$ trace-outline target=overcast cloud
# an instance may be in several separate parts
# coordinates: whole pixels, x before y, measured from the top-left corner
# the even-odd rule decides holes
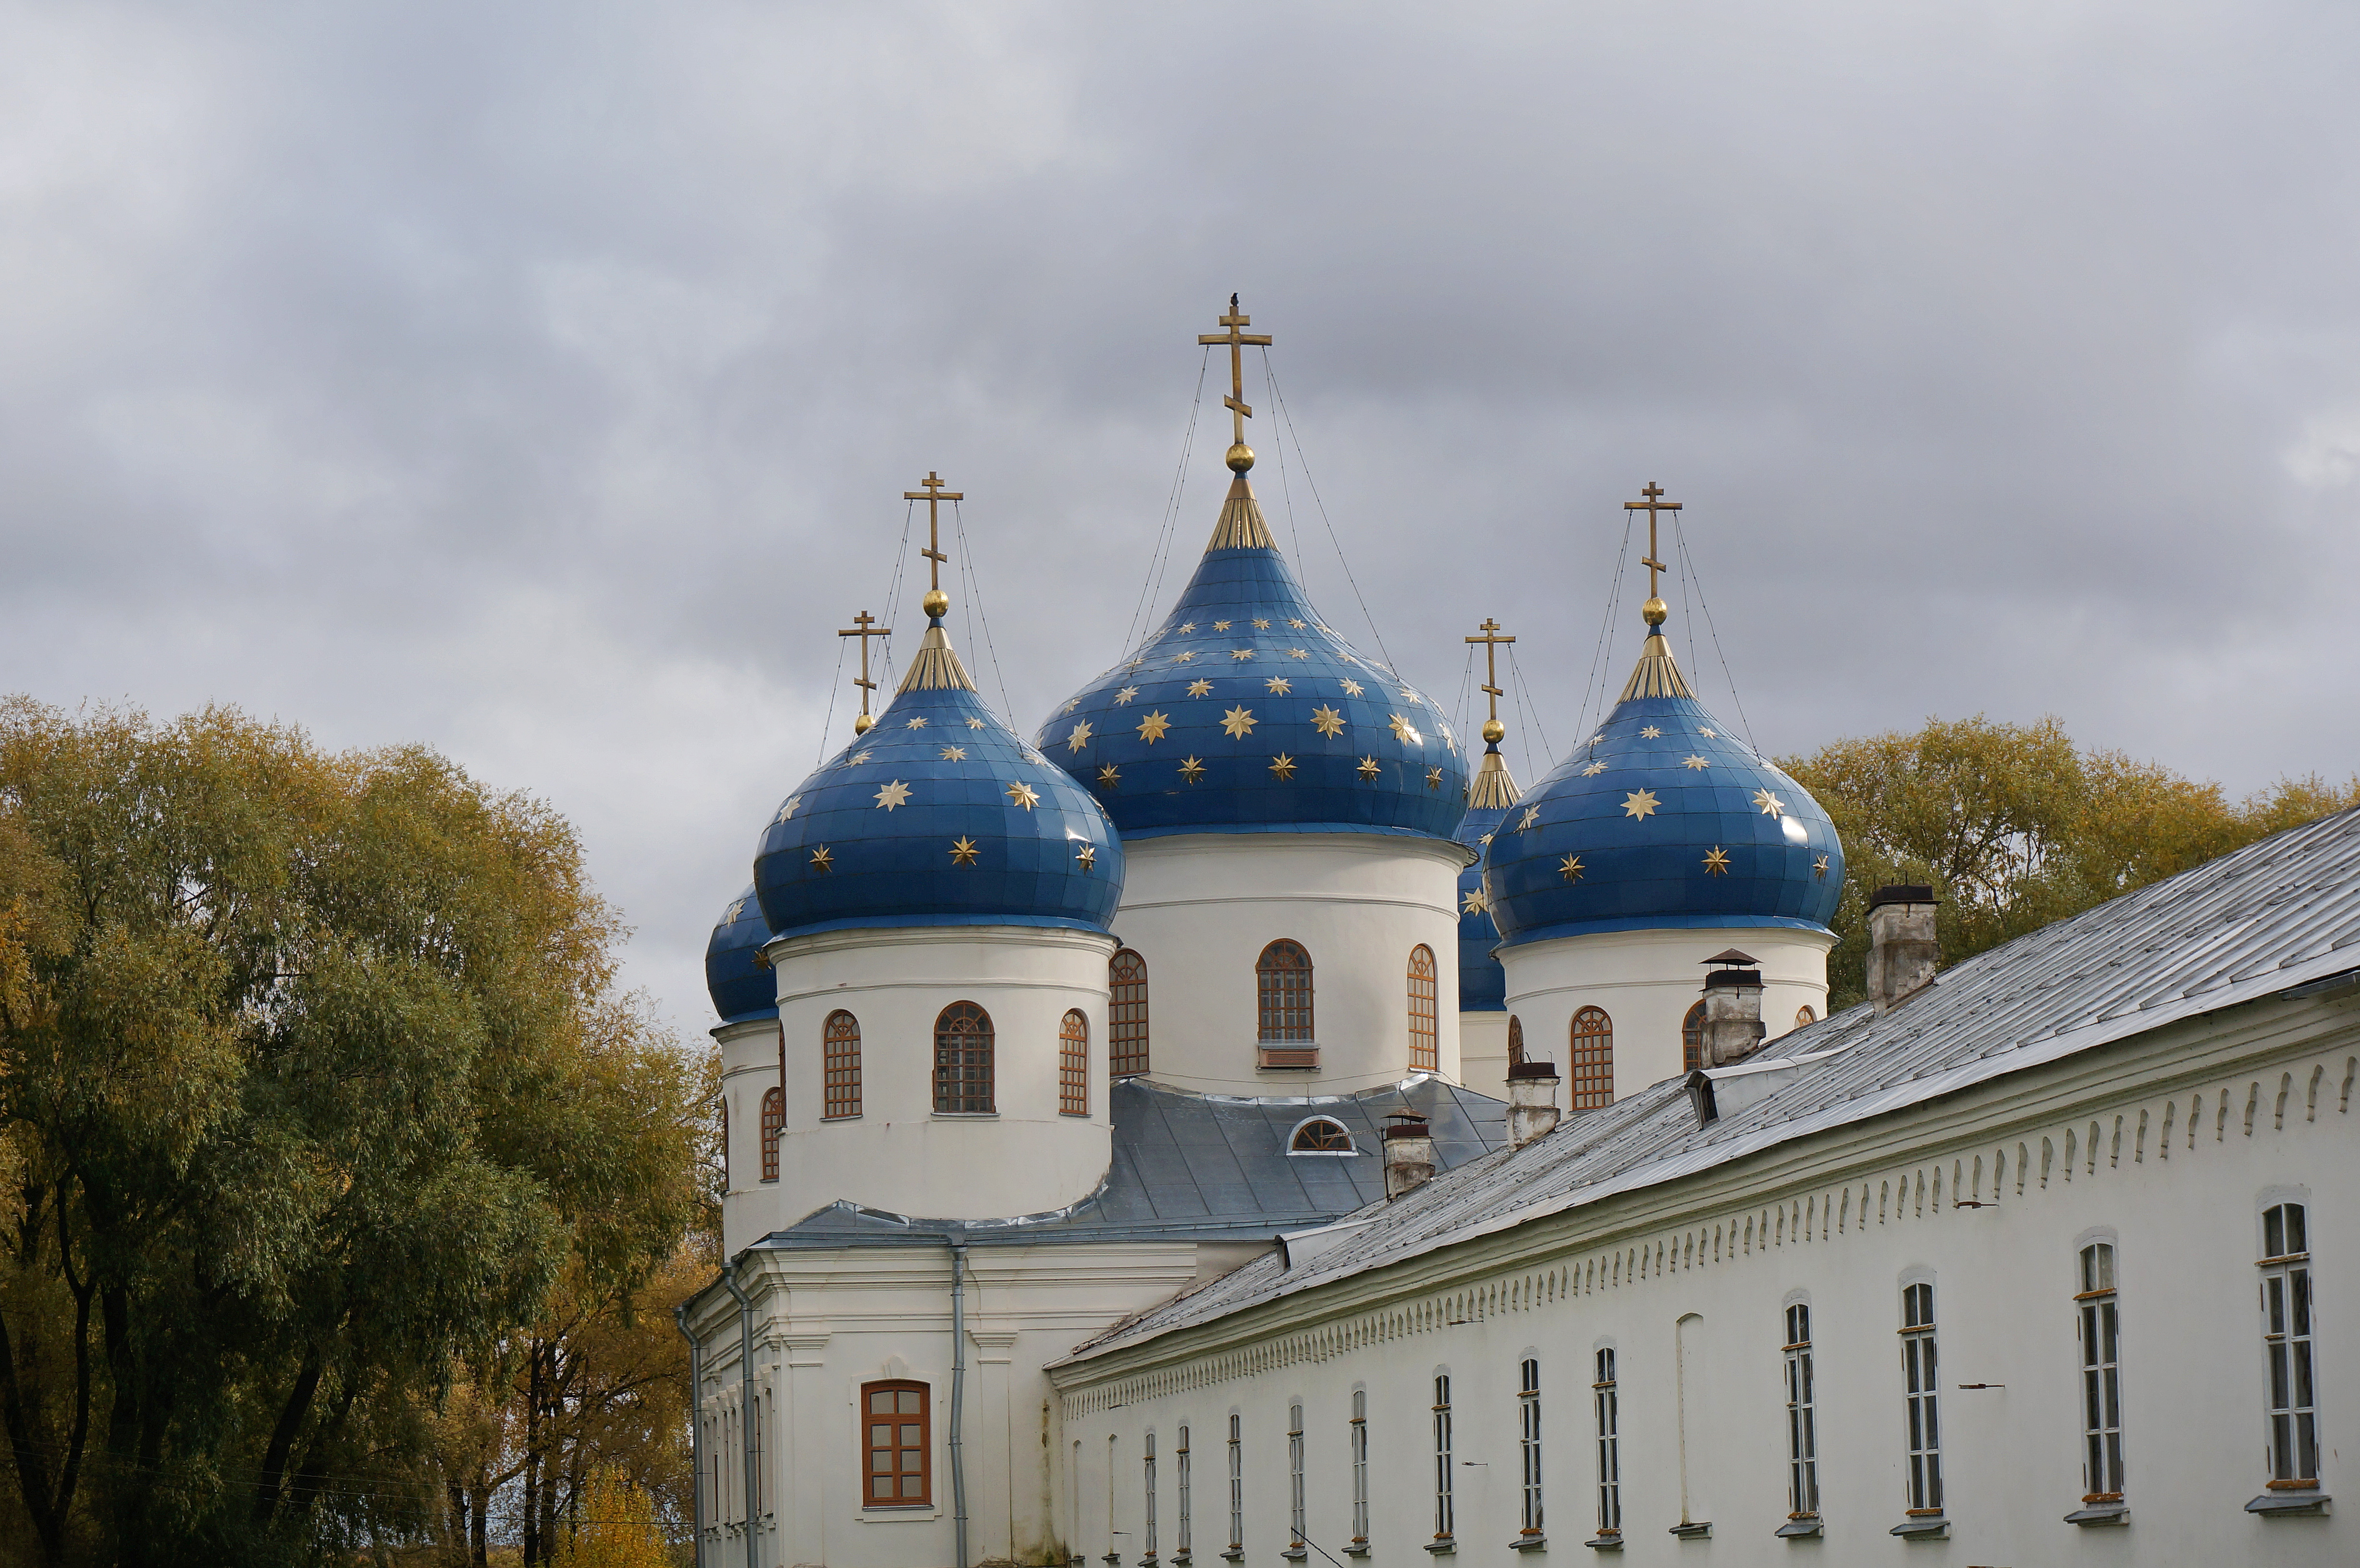
[[[2074,735],[2251,790],[2284,772],[2352,772],[2360,722],[2350,602],[2360,543],[2360,7],[2336,3],[1595,4],[141,5],[0,4],[0,689],[178,712],[212,701],[301,724],[333,747],[422,739],[490,782],[545,797],[582,827],[596,879],[639,930],[628,975],[700,1030],[704,935],[745,877],[757,827],[819,756],[846,616],[886,605],[910,486],[932,467],[959,487],[990,640],[952,623],[987,691],[1025,732],[1120,650],[1149,567],[1214,318],[1233,289],[1264,331],[1320,497],[1386,645],[1409,676],[1448,701],[1476,621],[1507,623],[1550,742],[1573,738],[1624,524],[1620,503],[1655,478],[1676,496],[1753,733],[1776,752],[1939,715],[2060,716]],[[1264,505],[1332,625],[1370,637],[1291,446],[1284,475],[1258,365],[1249,374]],[[1218,365],[1181,506],[1166,604],[1209,528],[1221,486]],[[1682,641],[1708,702],[1734,716],[1712,644]],[[1626,602],[1612,679],[1633,651]]]

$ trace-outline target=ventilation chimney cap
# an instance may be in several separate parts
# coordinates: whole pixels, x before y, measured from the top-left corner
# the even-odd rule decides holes
[[[1868,907],[1874,908],[1890,904],[1934,904],[1939,902],[1930,885],[1903,884],[1880,887],[1871,897]]]
[[[1510,1081],[1531,1079],[1556,1080],[1558,1076],[1556,1064],[1552,1062],[1526,1060],[1510,1064],[1507,1071],[1507,1077]]]
[[[1751,955],[1732,948],[1700,962],[1709,964],[1724,964],[1752,967],[1758,964],[1759,961]]]
[[[1425,1138],[1430,1136],[1430,1126],[1426,1119],[1415,1113],[1390,1113],[1387,1117],[1388,1124],[1383,1130],[1382,1138],[1388,1141],[1403,1138]]]

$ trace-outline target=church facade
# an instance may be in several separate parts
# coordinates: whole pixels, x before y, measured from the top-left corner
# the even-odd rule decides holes
[[[922,644],[889,704],[780,803],[707,952],[724,1074],[726,1269],[681,1314],[696,1378],[699,1568],[1535,1558],[1594,1551],[1641,1559],[1933,1556],[1965,1563],[2353,1557],[2330,1500],[2342,1432],[2334,1333],[2356,1290],[2350,1097],[2360,1073],[2360,815],[2304,828],[1934,975],[1928,894],[1880,894],[1869,1003],[1828,1018],[1826,965],[1843,853],[1825,811],[1699,703],[1670,653],[1651,578],[1645,641],[1618,704],[1529,792],[1507,774],[1495,710],[1473,752],[1419,689],[1328,626],[1275,547],[1250,481],[1232,300],[1232,481],[1194,576],[1164,622],[1024,739],[982,702],[946,633],[937,577]]]

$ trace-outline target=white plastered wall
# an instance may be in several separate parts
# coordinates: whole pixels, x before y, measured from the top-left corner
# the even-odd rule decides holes
[[[1460,1011],[1459,1021],[1461,1083],[1469,1089],[1495,1099],[1506,1099],[1506,1072],[1509,1062],[1507,1011]]]
[[[1114,925],[1122,944],[1141,953],[1149,971],[1151,1071],[1156,1082],[1196,1092],[1247,1095],[1345,1094],[1400,1082],[1409,1072],[1408,966],[1413,948],[1424,943],[1436,964],[1437,1075],[1456,1083],[1459,1077],[1456,883],[1466,852],[1449,841],[1384,834],[1177,834],[1125,842],[1126,884]],[[1320,1052],[1317,1072],[1258,1070],[1257,961],[1267,943],[1284,938],[1300,942],[1313,960],[1316,1029]]]
[[[1528,1058],[1557,1062],[1562,1073],[1570,1073],[1569,1034],[1573,1015],[1584,1006],[1604,1008],[1613,1024],[1614,1094],[1621,1096],[1683,1072],[1681,1024],[1701,996],[1709,957],[1733,947],[1756,958],[1764,978],[1763,1014],[1766,1039],[1774,1040],[1796,1028],[1797,1010],[1808,1006],[1815,1018],[1826,1016],[1826,957],[1835,940],[1828,933],[1780,928],[1724,929],[1707,928],[1603,932],[1569,936],[1499,949],[1506,977],[1507,1012],[1521,1020]]]

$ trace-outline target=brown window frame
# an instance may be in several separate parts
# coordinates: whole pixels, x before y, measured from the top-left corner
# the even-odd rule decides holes
[[[1525,1048],[1523,1027],[1519,1017],[1512,1014],[1508,1020],[1508,1058],[1511,1064],[1518,1064],[1525,1061]]]
[[[1705,1018],[1705,1004],[1699,999],[1688,1010],[1683,1018],[1681,1029],[1683,1073],[1699,1071],[1703,1062],[1703,1029]]]
[[[1087,1018],[1079,1009],[1068,1009],[1061,1020],[1059,1037],[1059,1113],[1063,1116],[1087,1117],[1089,1114],[1088,1073],[1089,1046]]]
[[[996,1115],[996,1032],[988,1011],[971,1001],[960,1000],[945,1007],[935,1022],[932,1105],[936,1115]],[[980,1038],[980,1047],[956,1043],[962,1039]],[[979,1028],[959,1029],[957,1025],[979,1021]],[[979,1073],[961,1072],[979,1066]],[[979,1083],[980,1093],[972,1090]]]
[[[1150,1070],[1149,971],[1142,955],[1126,947],[1118,951],[1109,961],[1109,1078],[1145,1075]]]
[[[1576,1010],[1568,1028],[1569,1105],[1572,1110],[1601,1108],[1613,1100],[1613,1024],[1610,1014],[1596,1006],[1586,1006]],[[1585,1020],[1601,1027],[1584,1028]]]
[[[886,1379],[861,1384],[858,1440],[859,1473],[863,1475],[863,1509],[927,1508],[932,1506],[931,1387],[923,1382],[908,1379]],[[894,1456],[887,1475],[892,1480],[894,1496],[886,1500],[874,1497],[878,1473],[874,1470],[875,1454],[888,1451]],[[884,1413],[871,1408],[879,1396],[890,1397],[896,1408]],[[914,1394],[915,1412],[901,1410],[903,1394]],[[904,1442],[909,1425],[917,1427],[915,1445]],[[876,1440],[880,1424],[885,1428],[886,1443],[880,1447]],[[919,1495],[910,1495],[906,1484],[914,1475]],[[915,1470],[905,1468],[907,1454],[916,1458]],[[890,1422],[879,1423],[875,1418],[880,1413],[891,1416]]]
[[[1428,944],[1419,943],[1411,950],[1406,973],[1409,1042],[1408,1066],[1413,1071],[1438,1071],[1438,980],[1434,951]]]
[[[1288,1150],[1289,1154],[1351,1155],[1359,1153],[1359,1149],[1348,1128],[1331,1116],[1312,1116],[1298,1125],[1290,1137]]]
[[[1315,1023],[1315,968],[1306,947],[1291,939],[1278,939],[1266,944],[1256,963],[1258,1040],[1263,1043],[1310,1042],[1317,1040]],[[1292,994],[1300,990],[1299,1005]],[[1289,978],[1300,974],[1299,984]]]
[[[773,1183],[780,1179],[781,1144],[785,1124],[784,1096],[782,1088],[775,1085],[765,1090],[761,1097],[759,1117],[761,1181]]]
[[[861,1037],[858,1018],[847,1009],[836,1009],[823,1022],[823,1120],[856,1119],[862,1115]]]

